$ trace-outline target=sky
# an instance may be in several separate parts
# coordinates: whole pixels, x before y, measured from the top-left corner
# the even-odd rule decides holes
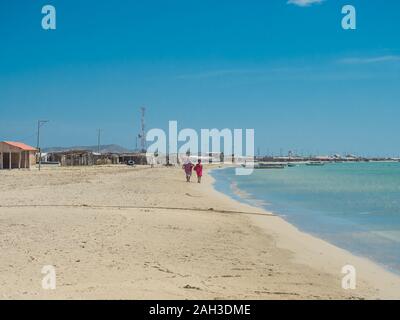
[[[368,156],[398,156],[400,152],[399,134],[400,104],[400,1],[394,0],[259,0],[201,0],[138,1],[74,0],[1,0],[0,5],[0,140],[13,140],[35,145],[37,119],[50,120],[41,129],[42,147],[97,144],[97,128],[102,130],[102,144],[118,144],[131,149],[135,147],[135,138],[140,129],[140,106],[146,106],[146,128],[167,128],[169,120],[177,120],[179,129],[224,128],[254,128],[255,144],[261,154],[286,154],[289,150],[304,154],[352,153]],[[357,15],[357,30],[345,30],[341,27],[342,7],[346,4],[354,5]],[[57,15],[56,30],[42,30],[42,7],[47,4],[54,5]]]

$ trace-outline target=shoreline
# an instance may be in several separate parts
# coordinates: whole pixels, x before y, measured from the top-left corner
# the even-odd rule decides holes
[[[240,195],[237,195],[237,199],[216,189],[215,187],[216,179],[211,175],[211,171],[216,170],[222,170],[226,168],[214,168],[207,171],[208,176],[212,179],[211,186],[215,192],[234,201],[244,205],[259,209],[267,215],[273,215],[274,219],[266,219],[261,216],[257,216],[251,217],[251,221],[269,235],[273,234],[276,239],[277,246],[283,249],[287,249],[293,252],[295,256],[294,261],[311,266],[340,277],[344,276],[341,272],[341,267],[348,265],[352,265],[356,268],[357,278],[380,292],[371,299],[400,299],[400,276],[376,262],[365,257],[359,256],[345,249],[338,247],[331,243],[314,235],[302,231],[282,217],[266,210],[262,206],[249,204],[250,200],[243,199],[241,202]]]

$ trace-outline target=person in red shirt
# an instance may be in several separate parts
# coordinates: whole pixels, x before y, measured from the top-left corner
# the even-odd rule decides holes
[[[194,170],[196,172],[198,180],[198,183],[201,183],[201,179],[202,175],[203,167],[201,163],[201,159],[199,159],[197,164],[195,165]]]

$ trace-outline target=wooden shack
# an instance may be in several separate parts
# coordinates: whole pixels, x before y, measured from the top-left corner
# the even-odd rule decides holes
[[[36,164],[36,155],[37,149],[23,143],[19,142],[5,141],[0,141],[0,169],[17,169],[26,168],[28,169]]]
[[[118,164],[118,156],[113,154],[102,154],[93,152],[89,150],[66,150],[68,151],[53,152],[47,154],[47,161],[60,163],[61,166],[86,166],[99,165],[114,164]]]
[[[70,150],[58,152],[48,153],[48,160],[52,162],[58,162],[62,166],[78,166],[93,165],[95,164],[95,160],[92,152],[87,150]]]
[[[135,164],[141,165],[145,165],[147,164],[147,160],[146,153],[125,153],[119,155],[119,163],[124,164],[128,164],[129,161],[134,161]]]

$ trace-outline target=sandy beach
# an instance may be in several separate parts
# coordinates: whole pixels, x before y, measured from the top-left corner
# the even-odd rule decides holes
[[[83,167],[56,167],[43,169],[0,171],[0,299],[316,299],[373,299],[400,298],[400,278],[366,259],[355,256],[326,242],[301,232],[281,218],[259,208],[242,204],[214,190],[212,177],[206,173],[202,184],[186,183],[181,169],[171,168],[130,167],[122,165]],[[56,290],[44,290],[41,285],[42,277],[41,270],[46,264],[56,267],[57,285]],[[357,271],[357,289],[343,290],[341,268],[347,264],[353,265]]]

